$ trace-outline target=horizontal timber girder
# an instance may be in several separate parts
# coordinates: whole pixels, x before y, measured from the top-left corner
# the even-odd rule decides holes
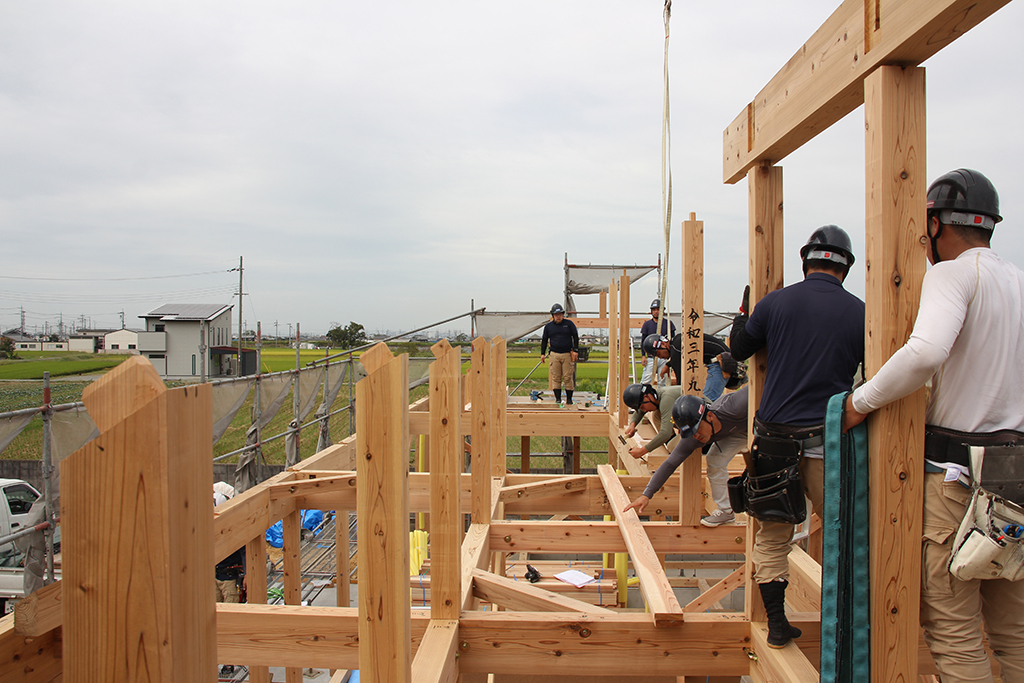
[[[520,404],[513,403],[508,406],[506,416],[507,436],[553,436],[608,437],[608,415],[605,411],[596,409],[558,410],[522,410]],[[429,412],[410,412],[410,434],[426,434],[429,430]],[[472,431],[472,413],[464,411],[461,416],[461,433],[468,436]]]
[[[587,522],[515,521],[492,521],[489,531],[491,550],[511,552],[546,552],[585,553],[626,552],[626,546],[617,522]],[[643,522],[642,526],[655,551],[660,554],[742,554],[745,546],[746,527],[742,525],[725,525],[713,528],[684,526],[670,522]]]

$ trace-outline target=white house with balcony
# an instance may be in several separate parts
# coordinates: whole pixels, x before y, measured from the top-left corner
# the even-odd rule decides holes
[[[191,378],[201,376],[204,361],[207,377],[225,374],[218,354],[216,364],[210,361],[215,357],[211,350],[217,347],[230,347],[232,342],[230,314],[233,306],[223,304],[167,304],[139,317],[146,321],[145,330],[137,333],[137,351],[151,361],[161,375],[168,378]]]

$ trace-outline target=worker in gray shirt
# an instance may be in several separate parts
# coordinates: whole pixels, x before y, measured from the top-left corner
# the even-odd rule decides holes
[[[631,508],[642,514],[648,503],[680,465],[693,453],[702,449],[707,458],[707,474],[711,488],[712,497],[718,508],[715,512],[701,518],[702,525],[712,527],[733,522],[734,516],[728,496],[728,466],[733,457],[747,448],[748,396],[747,385],[737,391],[725,394],[711,404],[699,396],[685,395],[676,400],[672,409],[672,422],[681,439],[666,460],[652,476],[642,495],[624,508],[623,512]]]
[[[682,387],[677,385],[660,388],[645,383],[629,385],[623,392],[623,403],[634,411],[624,432],[627,437],[633,437],[645,413],[651,412],[651,422],[658,430],[657,435],[643,445],[631,448],[629,452],[632,457],[639,459],[663,445],[667,444],[675,437],[669,417],[673,406],[682,393]]]

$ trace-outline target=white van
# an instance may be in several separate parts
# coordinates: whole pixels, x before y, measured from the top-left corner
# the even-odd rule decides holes
[[[0,498],[0,537],[19,531],[28,523],[28,514],[33,504],[42,495],[26,481],[17,479],[0,479],[0,490],[3,494]],[[0,616],[9,611],[7,604],[9,600],[24,597],[23,584],[23,558],[14,541],[0,546]],[[59,527],[55,536],[55,544],[59,543]]]

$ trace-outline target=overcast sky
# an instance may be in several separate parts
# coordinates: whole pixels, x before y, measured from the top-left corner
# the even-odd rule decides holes
[[[661,154],[663,30],[661,0],[357,2],[0,2],[0,328],[16,327],[23,306],[28,328],[84,317],[98,327],[141,326],[137,316],[166,303],[236,303],[238,256],[245,265],[244,319],[268,332],[299,321],[304,332],[324,333],[331,322],[360,322],[370,332],[418,328],[483,306],[493,311],[541,311],[562,298],[564,254],[571,263],[654,264],[664,249],[661,213]],[[839,4],[835,0],[740,1],[727,3],[674,3],[670,51],[674,231],[668,267],[670,309],[679,310],[679,224],[692,211],[705,222],[706,309],[734,310],[746,279],[747,183],[722,184],[722,131]],[[1024,267],[1022,178],[1024,89],[1018,69],[1024,62],[1024,3],[1012,3],[928,61],[928,179],[962,165],[984,171],[1000,190],[1005,221],[995,231],[994,248]],[[815,226],[835,222],[850,231],[859,257],[864,247],[864,128],[862,107],[784,161],[786,283],[799,279],[798,249]],[[657,286],[652,274],[633,287],[633,311],[644,311]],[[864,270],[858,261],[847,286],[862,297]],[[582,310],[597,310],[596,295],[576,300]],[[441,327],[469,331],[466,320]]]

